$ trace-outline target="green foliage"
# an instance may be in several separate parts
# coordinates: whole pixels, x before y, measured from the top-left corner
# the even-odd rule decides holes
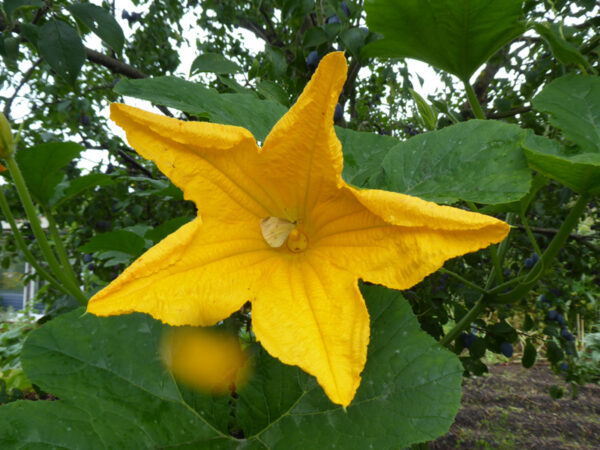
[[[70,163],[74,158],[78,156],[83,149],[80,145],[73,143],[54,142],[43,144],[18,152],[16,158],[31,193],[36,201],[45,206],[49,205],[57,187],[63,180],[65,175],[62,169]]]
[[[521,149],[521,143],[524,138],[524,132],[518,127],[500,122],[471,120],[467,122],[450,126],[441,130],[418,135],[391,148],[381,162],[384,172],[384,180],[381,185],[396,191],[443,203],[453,203],[459,200],[463,200],[486,204],[498,204],[519,200],[529,191],[531,175]]]
[[[41,54],[45,60],[57,74],[74,83],[86,58],[85,48],[79,36],[75,30],[61,20],[50,20],[39,29],[37,45]]]
[[[120,26],[112,15],[104,9],[95,5],[87,3],[77,3],[79,4],[68,5],[67,9],[80,21],[98,36],[116,52],[121,54],[124,44],[124,35]]]
[[[160,362],[158,351],[161,335],[167,327],[142,314],[105,318],[82,314],[81,309],[57,318],[30,335],[22,355],[23,365],[29,378],[43,389],[56,394],[61,399],[54,402],[15,402],[0,409],[0,442],[3,448],[13,448],[23,445],[53,445],[65,448],[98,447],[146,448],[159,446],[192,445],[209,448],[234,448],[240,443],[229,435],[227,418],[232,410],[226,397],[218,398],[188,392],[176,383]],[[314,379],[296,368],[284,365],[259,350],[255,358],[256,372],[247,385],[240,390],[235,409],[235,428],[243,430],[246,444],[274,448],[304,448],[310,446],[353,448],[403,446],[433,438],[448,429],[456,413],[460,396],[461,368],[453,354],[442,348],[422,331],[408,304],[399,293],[379,287],[364,287],[363,292],[371,313],[372,336],[368,359],[356,401],[345,410],[332,405]]]
[[[121,80],[114,90],[120,94],[151,101],[154,103],[175,108],[213,122],[242,126],[250,130],[257,139],[262,141],[275,123],[286,111],[282,105],[268,100],[258,101],[258,97],[254,93],[240,94],[219,94],[215,89],[208,89],[203,86],[172,77],[158,77],[153,79],[141,80]]]
[[[423,3],[417,0],[370,0],[365,3],[367,14],[367,23],[372,30],[383,35],[383,39],[370,43],[364,50],[365,56],[408,57],[421,60],[466,80],[499,49],[523,32],[522,0],[498,0],[491,2],[487,0],[432,0],[424,7]]]

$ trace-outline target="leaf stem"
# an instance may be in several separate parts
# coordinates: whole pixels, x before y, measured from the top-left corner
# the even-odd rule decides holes
[[[28,248],[26,243],[23,238],[21,233],[16,224],[14,217],[11,212],[10,207],[2,190],[0,188],[0,207],[10,227],[16,242],[28,263],[35,269],[36,273],[65,294],[70,295],[70,293],[61,285],[57,281],[52,275],[42,268]]]
[[[76,284],[66,276],[50,246],[43,230],[24,179],[16,161],[12,155],[6,158],[6,162],[14,182],[22,204],[31,225],[32,231],[51,270],[59,281],[63,283],[64,287],[68,290],[71,295],[77,299],[80,304],[87,305],[87,299]]]
[[[460,275],[454,272],[449,270],[442,267],[438,270],[442,273],[443,273],[447,274],[457,279],[466,285],[482,293],[486,293],[486,290],[483,288],[468,280],[464,278]]]
[[[60,236],[56,222],[52,214],[49,210],[45,211],[46,218],[48,221],[50,233],[61,264],[65,270],[66,274],[74,283],[78,285],[79,281],[76,276],[68,257],[65,247]]]
[[[525,214],[521,214],[521,221],[526,233],[528,236],[537,255],[541,255],[542,253],[540,248],[538,244],[537,243],[528,223],[528,219],[527,219]]]
[[[477,119],[485,120],[486,118],[481,106],[474,91],[472,87],[468,80],[462,80],[467,96],[469,102],[475,117]]]

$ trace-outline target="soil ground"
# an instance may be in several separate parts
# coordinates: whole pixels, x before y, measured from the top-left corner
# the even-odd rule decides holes
[[[486,449],[490,448],[507,449],[600,449],[600,386],[593,384],[579,387],[579,393],[575,399],[571,398],[570,389],[565,389],[565,396],[557,401],[551,398],[549,390],[552,385],[564,387],[564,381],[553,373],[548,365],[539,364],[528,370],[519,365],[508,363],[489,366],[490,375],[464,380],[462,404],[455,421],[448,433],[430,445],[430,449]]]

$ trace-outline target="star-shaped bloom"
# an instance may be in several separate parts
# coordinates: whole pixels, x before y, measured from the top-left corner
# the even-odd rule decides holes
[[[224,319],[250,301],[252,305],[252,326],[257,339],[270,354],[313,375],[333,402],[347,406],[354,397],[366,359],[369,336],[369,316],[358,286],[359,279],[397,289],[408,289],[442,266],[446,260],[503,240],[509,229],[506,223],[490,217],[428,202],[411,196],[378,190],[360,190],[345,183],[341,176],[343,163],[342,150],[333,127],[334,110],[346,77],[347,63],[341,52],[327,54],[294,106],[280,119],[259,149],[253,134],[243,128],[203,122],[187,122],[157,115],[118,103],[111,106],[111,118],[126,131],[129,143],[144,157],[151,160],[196,204],[199,216],[150,249],[88,303],[88,311],[101,316],[143,311],[168,324],[207,326]]]

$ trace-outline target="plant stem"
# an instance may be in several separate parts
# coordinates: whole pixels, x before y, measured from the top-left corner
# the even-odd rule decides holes
[[[489,250],[493,265],[496,275],[498,282],[501,283],[504,281],[503,278],[502,269],[496,246],[494,245],[490,245]],[[474,202],[468,201],[466,203],[473,212],[480,212]]]
[[[482,293],[485,293],[486,291],[485,289],[466,279],[454,272],[444,268],[442,268],[438,270],[442,273],[443,273],[447,274],[457,279],[466,285]]]
[[[56,222],[50,211],[45,211],[46,217],[48,221],[49,227],[50,232],[61,264],[65,270],[66,274],[75,284],[79,284],[79,282],[68,259],[67,253],[60,236]]]
[[[28,263],[33,267],[38,275],[46,280],[56,288],[60,290],[65,294],[70,295],[68,291],[63,286],[59,284],[55,278],[38,264],[37,260],[28,248],[17,226],[3,191],[0,188],[0,208],[10,226],[16,242]]]
[[[534,249],[538,256],[542,254],[539,246],[537,243],[529,226],[528,221],[525,214],[521,214],[521,220],[524,228],[531,242]]]
[[[486,296],[488,295],[484,292],[479,298],[475,304],[459,322],[440,340],[440,344],[447,347],[457,336],[473,322],[485,308]],[[493,283],[494,279],[494,269],[489,274],[485,286],[484,291],[487,291]]]
[[[485,307],[485,297],[483,294],[476,303],[458,323],[440,340],[440,344],[444,346],[448,346],[462,331],[468,327],[483,310]]]
[[[508,293],[489,297],[490,302],[507,304],[516,302],[525,296],[543,274],[546,269],[550,267],[551,263],[565,243],[568,239],[571,232],[577,225],[581,216],[584,212],[590,197],[587,195],[580,195],[580,196],[571,210],[555,236],[535,265],[526,276],[524,281]]]
[[[13,156],[9,156],[6,160],[7,166],[9,168],[22,204],[30,223],[34,235],[43,254],[46,259],[51,270],[59,281],[61,281],[70,294],[78,300],[83,305],[87,305],[87,299],[76,284],[66,276],[64,272],[51,249],[36,212],[24,179],[20,170]]]
[[[486,117],[479,102],[475,93],[472,87],[468,80],[462,80],[467,94],[468,100],[473,111],[475,118],[480,119],[485,121]]]

